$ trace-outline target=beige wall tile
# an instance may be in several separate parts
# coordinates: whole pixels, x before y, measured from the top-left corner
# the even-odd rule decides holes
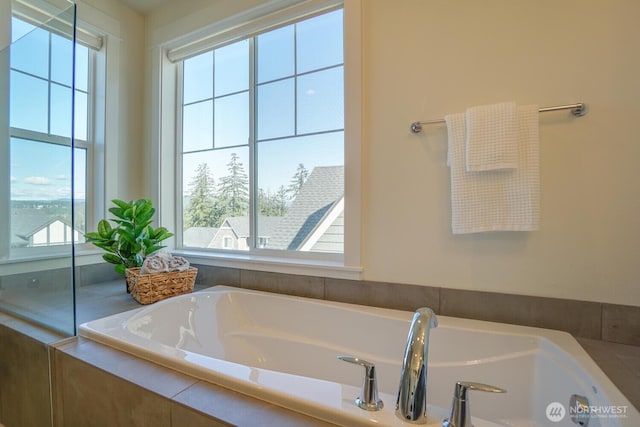
[[[75,342],[71,342],[59,348],[61,352],[85,363],[93,366],[145,388],[150,391],[168,398],[191,386],[196,380],[191,377],[131,355],[83,338],[78,338]]]
[[[602,370],[615,384],[637,409],[640,409],[640,364],[640,347],[593,340],[578,337],[578,341],[599,366]]]
[[[173,427],[185,426],[192,427],[223,427],[230,426],[232,425],[215,419],[210,416],[206,415],[177,403],[172,402],[171,407],[171,422]]]
[[[136,385],[126,381],[62,352],[58,351],[55,357],[58,381],[56,385],[56,391],[60,394],[62,402],[62,426],[101,426],[118,427],[122,426],[157,427],[170,427],[170,401],[160,395],[147,391]]]
[[[225,425],[243,426],[250,427],[256,426],[265,427],[322,427],[334,425],[298,413],[292,412],[259,400],[204,382],[198,382],[188,389],[175,396],[175,401],[200,412],[214,417]]]
[[[414,285],[406,285],[391,283],[345,280],[327,278],[325,282],[325,299],[330,300],[372,306],[411,311],[421,307],[430,307],[437,313],[439,309],[439,288]]]
[[[243,288],[280,293],[291,295],[315,298],[323,298],[324,294],[324,279],[319,277],[286,274],[248,270],[241,270],[240,275],[240,286]]]
[[[0,387],[0,413],[4,424],[10,427],[14,426],[25,427],[42,427],[51,425],[51,415],[49,395],[49,364],[46,344],[25,335],[5,325],[0,325]]]
[[[603,304],[603,340],[619,343],[640,346],[640,307],[608,304]]]
[[[239,286],[240,282],[240,270],[231,268],[219,267],[203,265],[197,265],[193,265],[198,268],[198,272],[195,285],[196,288],[204,288],[218,285]]]
[[[474,291],[446,289],[442,288],[440,298],[440,313],[443,315],[524,325],[566,331],[576,336],[595,339],[601,339],[601,304],[591,302],[515,295]]]

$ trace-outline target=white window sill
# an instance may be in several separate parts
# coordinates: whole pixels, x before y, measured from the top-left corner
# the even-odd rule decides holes
[[[170,252],[176,255],[184,256],[193,264],[207,265],[211,266],[263,271],[274,273],[295,274],[318,277],[328,277],[336,279],[360,280],[362,275],[362,266],[344,266],[341,262],[333,261],[323,261],[304,259],[295,259],[282,257],[254,255],[237,253],[216,253],[194,250],[181,250],[175,249]],[[76,266],[102,263],[103,250],[95,249],[76,248]],[[58,262],[63,258],[70,258],[68,253],[66,257],[52,256],[20,260],[25,263],[35,262],[41,265],[44,259],[57,260]],[[17,260],[6,262],[9,264]]]
[[[172,250],[173,254],[183,256],[193,263],[203,265],[280,273],[354,280],[361,280],[362,267],[344,266],[341,262],[319,261],[304,259],[296,259],[272,256],[264,256],[248,254],[231,253],[227,254],[206,252],[194,250]]]

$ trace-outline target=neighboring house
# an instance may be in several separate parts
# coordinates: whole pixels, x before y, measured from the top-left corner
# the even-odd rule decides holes
[[[269,249],[339,253],[344,252],[344,166],[314,167],[283,217],[258,216],[258,247]],[[185,246],[235,250],[249,250],[250,225],[248,216],[227,217],[219,228],[193,227],[185,230],[183,237]]]
[[[239,217],[228,217],[223,223],[214,237],[209,243],[208,248],[217,248],[239,250],[248,250],[248,239],[250,235],[249,216],[241,216]],[[281,221],[282,217],[270,216],[258,216],[258,247],[266,247],[271,238],[273,231]]]
[[[24,247],[49,246],[54,245],[71,244],[75,238],[75,242],[84,242],[84,236],[77,230],[73,230],[71,226],[64,218],[36,210],[32,211],[28,211],[25,209],[11,215],[11,247],[15,248]]]
[[[299,251],[311,251],[340,253],[344,252],[344,166],[328,166],[326,167],[315,167],[299,191],[279,225],[274,231],[274,235],[269,241],[267,248]]]
[[[185,247],[206,248],[213,239],[217,233],[219,229],[214,227],[191,227],[183,231],[183,243]]]

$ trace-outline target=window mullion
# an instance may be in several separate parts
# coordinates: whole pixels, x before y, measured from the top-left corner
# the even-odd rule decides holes
[[[183,120],[184,98],[184,62],[181,62],[177,68],[175,84],[177,88],[176,99],[176,104],[180,107],[176,108],[175,121],[175,138],[178,155],[175,156],[175,184],[179,192],[175,198],[175,220],[177,235],[177,241],[181,243],[183,241],[184,223],[184,211],[185,207],[184,200],[184,190],[185,186],[183,169],[184,161]]]
[[[294,84],[294,101],[293,99],[294,107],[294,135],[298,135],[298,102],[297,104],[298,96],[298,72],[297,65],[298,61],[297,54],[298,49],[297,48],[297,30],[298,26],[296,22],[293,25],[293,45],[293,64],[294,70],[293,74]]]
[[[47,67],[47,73],[48,71],[47,80],[48,93],[47,96],[47,107],[48,111],[47,118],[47,133],[51,135],[51,128],[52,100],[52,83],[53,85],[52,76],[52,37],[51,33],[48,33],[48,55],[49,55]]]
[[[257,112],[257,104],[256,100],[257,92],[257,60],[256,37],[249,38],[249,133],[249,190],[249,224],[250,228],[248,245],[250,250],[254,250],[257,246],[258,222],[259,204],[257,186],[257,175],[256,171],[257,161],[256,131],[257,122],[256,118]]]

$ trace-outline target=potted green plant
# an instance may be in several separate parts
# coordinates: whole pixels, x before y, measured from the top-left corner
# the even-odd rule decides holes
[[[103,219],[99,222],[97,232],[91,232],[84,235],[87,241],[104,250],[103,259],[107,262],[115,265],[115,271],[125,276],[126,268],[141,267],[145,258],[149,255],[165,246],[158,243],[174,235],[164,227],[153,228],[151,225],[155,211],[151,199],[141,199],[128,202],[117,199],[111,200],[116,206],[110,208],[109,212],[116,217],[111,220],[116,225],[112,227],[108,220]]]

